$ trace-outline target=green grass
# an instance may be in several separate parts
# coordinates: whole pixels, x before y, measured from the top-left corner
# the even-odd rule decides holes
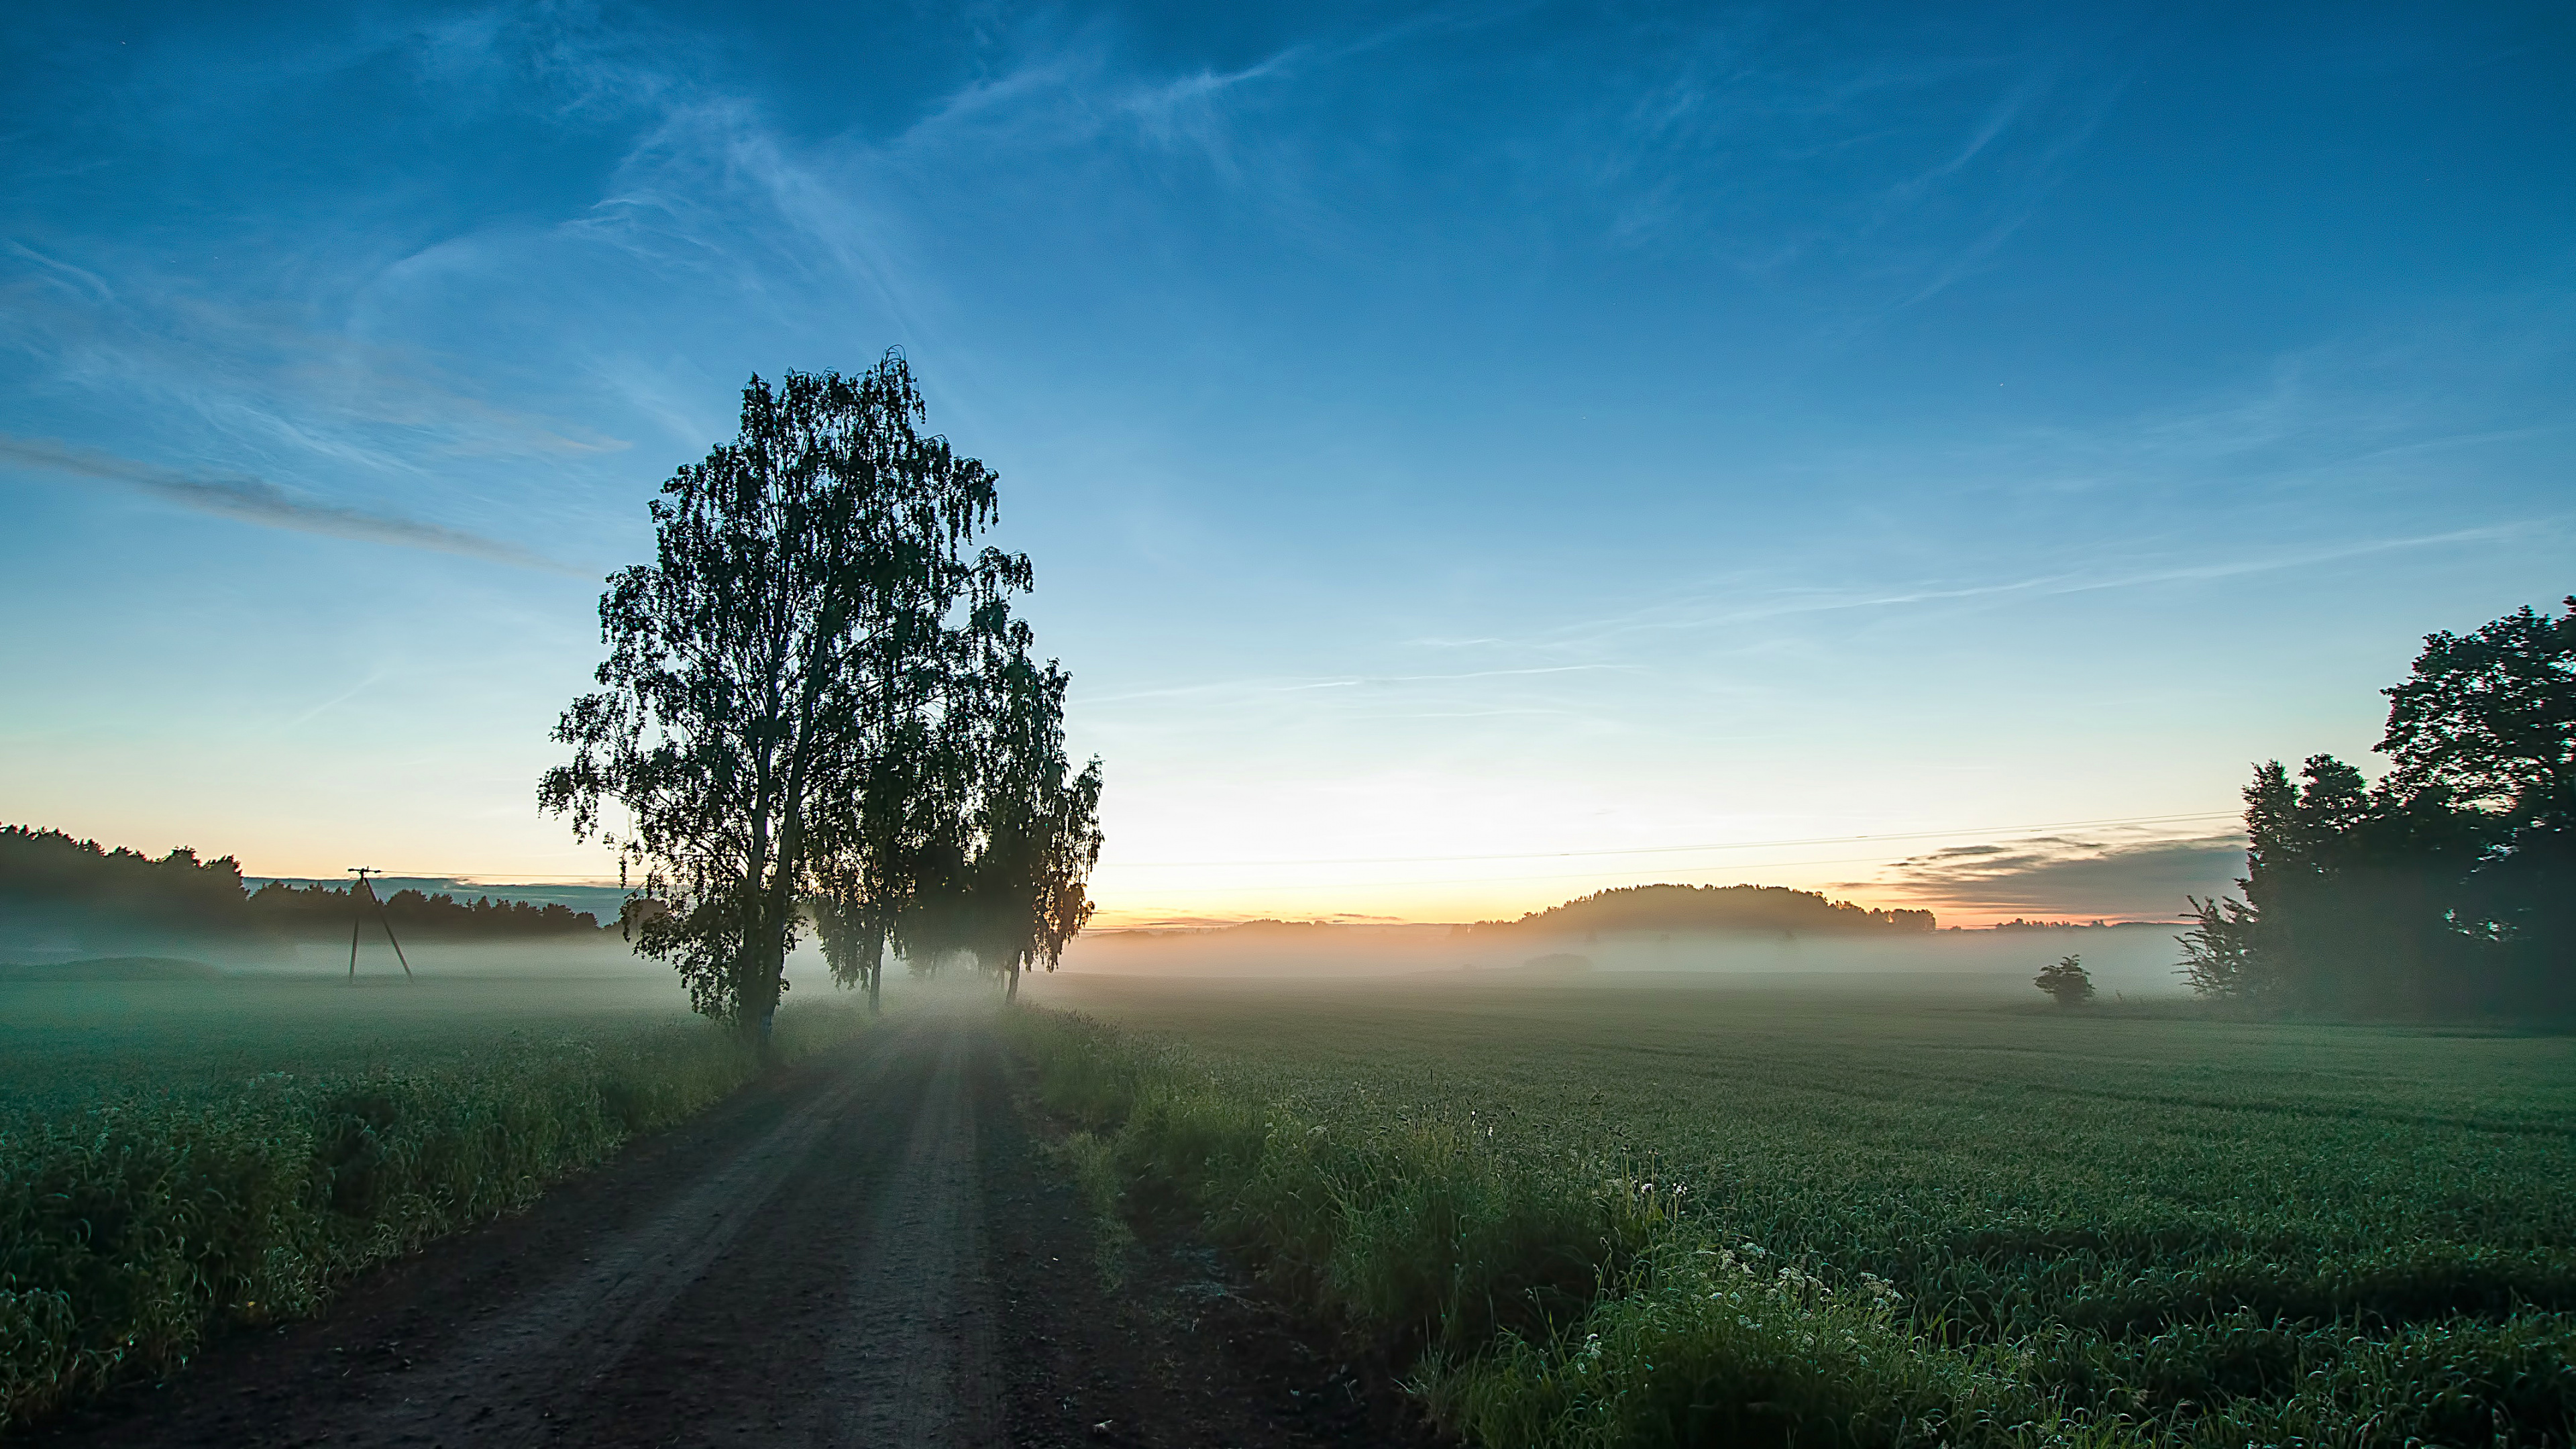
[[[415,982],[370,967],[354,984],[331,972],[238,974],[211,981],[0,983],[0,1105],[65,1104],[137,1082],[160,1086],[213,1082],[275,1070],[328,1071],[469,1048],[510,1031],[609,1032],[687,1018],[686,1000],[668,969],[624,958],[615,972],[571,973],[593,959],[583,954],[526,951],[504,959],[511,969],[478,976],[424,966]]]
[[[1089,1122],[1128,1176],[1134,1206],[1183,1208],[1263,1257],[1283,1284],[1421,1357],[1420,1388],[1446,1420],[1486,1444],[2570,1443],[2576,1408],[2576,1046],[2567,1039],[2254,1023],[1662,984],[1503,988],[1457,983],[1294,989],[1064,979],[1047,996],[1122,1024],[1115,1036],[1038,1014],[1018,1026],[1051,1101]]]
[[[601,1161],[632,1135],[676,1123],[741,1085],[757,1065],[722,1029],[672,1012],[666,998],[627,984],[574,981],[424,981],[411,990],[289,979],[0,988],[0,1430],[107,1387],[182,1365],[211,1329],[309,1315],[349,1276],[443,1235],[526,1205],[552,1183]],[[850,1036],[865,1018],[854,1005],[794,1006],[780,1015],[780,1047],[791,1057]]]

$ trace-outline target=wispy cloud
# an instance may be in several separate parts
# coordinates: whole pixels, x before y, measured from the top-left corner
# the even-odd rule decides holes
[[[9,241],[5,247],[7,252],[37,265],[56,286],[67,285],[85,300],[101,304],[111,304],[116,300],[114,291],[104,278],[93,272],[40,252],[17,241]]]
[[[2060,64],[2039,66],[1999,102],[1955,155],[1888,191],[1883,207],[1890,218],[1918,205],[1957,178],[2031,112],[2054,101],[2053,113],[2025,125],[2033,134],[2021,153],[2004,165],[1964,244],[1929,248],[1928,279],[1896,306],[1903,309],[1921,304],[1983,268],[2040,211],[2048,195],[2060,185],[2073,161],[2091,142],[2127,84],[2125,77],[2067,86]]]
[[[1837,883],[1837,887],[1974,910],[2029,912],[2054,917],[2165,917],[2181,912],[2186,895],[2206,896],[2229,890],[2244,866],[2244,838],[2236,833],[2174,839],[2038,837],[2002,842],[1952,846],[1897,862],[1875,880]]]
[[[1963,171],[1984,152],[2046,91],[2049,77],[2044,71],[2032,74],[2013,86],[1979,121],[1959,148],[1952,154],[1928,168],[1889,187],[1884,195],[1887,204],[1901,206],[1916,202]]]
[[[356,696],[387,676],[388,671],[379,665],[357,682],[287,719],[280,728],[291,729],[305,723]]]
[[[16,325],[5,345],[38,360],[50,385],[63,391],[151,399],[165,416],[184,416],[235,451],[271,456],[299,456],[386,474],[417,473],[423,456],[576,459],[619,453],[627,443],[589,427],[490,400],[453,374],[461,363],[418,349],[366,341],[322,320],[325,311],[346,308],[345,295],[300,302],[222,302],[135,261],[114,290],[101,278],[20,245],[5,250],[38,266],[0,292]],[[399,262],[373,274],[401,271]]]
[[[1679,580],[1617,606],[1512,635],[1463,630],[1412,642],[1499,659],[1586,656],[1639,640],[1730,630],[1789,617],[1944,606],[2008,608],[2068,596],[2257,580],[2402,555],[2544,546],[2576,530],[2576,509],[2461,505],[2459,483],[2566,435],[2563,409],[2535,409],[2514,376],[2544,362],[2572,316],[2564,298],[2535,295],[2438,328],[2363,330],[2290,349],[2203,393],[2085,424],[2013,425],[1946,446],[1822,451],[1777,481],[1883,508],[1890,493],[1919,493],[2026,534],[2000,551],[1984,536],[1933,530],[1882,531],[1875,548],[1838,536],[1827,559],[1793,546],[1721,575]],[[2403,510],[2354,508],[2353,499],[2372,493],[2407,501]],[[1871,565],[1861,576],[1845,560],[1865,554]]]
[[[1716,630],[1787,617],[1957,602],[2045,598],[2236,578],[2303,569],[2400,552],[2494,542],[2561,526],[2565,519],[2551,517],[2410,535],[2241,551],[2229,557],[2124,568],[2090,561],[2047,572],[1984,582],[1925,581],[1894,588],[1808,586],[1706,590],[1516,638],[1491,636],[1414,641],[1426,647],[1594,650],[1629,636]]]
[[[1628,672],[1637,666],[1610,664],[1571,665],[1405,674],[1332,676],[1323,678],[1219,681],[1185,686],[1141,690],[1087,698],[1084,703],[1089,706],[1145,700],[1222,695],[1276,695],[1403,685],[1601,672]]]
[[[1843,279],[1842,320],[1825,331],[1841,339],[1887,313],[1919,303],[1978,270],[2038,212],[2114,105],[2125,83],[2111,74],[2119,48],[2107,34],[2066,32],[2006,54],[1940,39],[1938,26],[1908,25],[1821,56],[1808,51],[1796,28],[1736,15],[1638,47],[1645,71],[1590,128],[1611,241],[1623,246],[1717,252],[1739,268],[1783,282],[1813,265]]]
[[[280,529],[433,551],[555,573],[579,575],[584,573],[520,546],[467,531],[379,512],[301,497],[263,479],[241,474],[193,474],[89,450],[76,450],[51,441],[0,435],[0,462],[55,474],[111,482],[196,511]]]
[[[1300,40],[1244,65],[1157,72],[1129,63],[1102,33],[1028,44],[1018,63],[958,88],[885,146],[891,154],[948,155],[965,146],[988,152],[995,146],[1053,152],[1114,139],[1200,153],[1230,179],[1245,180],[1231,165],[1246,115],[1268,85],[1293,83],[1374,52],[1428,37],[1500,25],[1536,7],[1534,0],[1498,5],[1437,7],[1371,30]]]

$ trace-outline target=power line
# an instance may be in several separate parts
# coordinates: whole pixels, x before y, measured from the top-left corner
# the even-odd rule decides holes
[[[1386,857],[1197,861],[1103,862],[1121,869],[1428,863],[1586,858],[1966,837],[2039,830],[2168,823],[2237,818],[2237,812],[2222,811],[2005,825],[1976,828],[1686,845],[1494,854]],[[1744,869],[1770,865],[1833,862],[1742,862]]]

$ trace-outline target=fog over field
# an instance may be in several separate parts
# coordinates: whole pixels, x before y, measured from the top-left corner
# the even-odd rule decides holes
[[[379,933],[362,942],[353,974],[347,940],[246,941],[229,935],[162,933],[119,940],[113,950],[11,950],[0,942],[0,992],[49,990],[59,987],[114,988],[130,1002],[149,1003],[179,987],[219,992],[209,1000],[243,999],[262,988],[345,987],[350,1000],[367,1002],[367,1009],[418,1018],[470,1000],[478,1011],[509,1002],[543,1013],[574,1005],[688,1011],[681,978],[668,963],[640,955],[612,930],[582,937],[474,942],[403,940],[409,973]],[[819,946],[808,938],[788,957],[787,976],[798,990],[817,998],[833,989]]]
[[[111,953],[72,955],[23,940],[0,945],[0,1095],[77,1095],[147,1076],[166,1082],[359,1067],[428,1052],[469,1049],[511,1034],[583,1032],[688,1016],[688,994],[669,965],[637,955],[615,930],[499,942],[406,939],[409,974],[371,924],[352,976],[346,939],[256,940],[233,934],[168,932],[119,936]],[[1258,923],[1221,930],[1087,932],[1067,951],[1058,985],[1033,980],[1034,999],[1082,1006],[1082,981],[1125,978],[1271,987],[1305,981],[1326,995],[1388,982],[1482,988],[1524,985],[1615,992],[1693,982],[1730,989],[2040,1006],[2034,973],[2068,953],[2080,955],[2106,1001],[2181,998],[2172,928],[2157,926],[1939,931],[1854,936],[1727,933],[1605,934],[1594,940],[1445,925],[1377,927]],[[890,972],[889,999],[995,992],[991,980],[961,961],[923,981],[900,963]],[[789,959],[790,1006],[845,1002],[810,934]]]
[[[1062,968],[1070,973],[1331,979],[1445,973],[1471,979],[1598,980],[1605,988],[1645,979],[1703,976],[1845,988],[1902,980],[1910,989],[1951,988],[1979,995],[2002,992],[2038,1000],[2030,979],[2043,967],[2068,954],[2078,955],[2104,997],[2183,997],[2175,926],[2140,924],[2094,927],[1936,931],[1864,936],[1718,932],[1551,936],[1434,925],[1385,927],[1259,923],[1224,930],[1090,932],[1067,950]]]
[[[1530,935],[1450,925],[1352,926],[1264,922],[1226,929],[1086,932],[1069,945],[1059,969],[1079,974],[1330,980],[1452,974],[1483,980],[1589,978],[1611,986],[1643,976],[1722,976],[1848,986],[1886,978],[1979,991],[1998,986],[2023,995],[2041,966],[2077,954],[2105,997],[2186,995],[2176,970],[2178,925],[2151,924],[1955,930],[1860,936],[1702,932]],[[350,952],[346,939],[250,940],[222,934],[150,933],[119,937],[110,948],[0,943],[0,981],[70,979],[158,984],[198,979],[350,981]],[[403,940],[413,984],[522,982],[542,1004],[550,993],[686,1008],[680,982],[670,965],[639,955],[612,930],[572,937],[497,941]],[[404,966],[372,925],[359,946],[355,983],[360,989],[405,982]],[[788,959],[787,979],[808,999],[834,990],[820,948],[809,932]],[[972,963],[957,963],[938,975],[971,976]],[[898,961],[895,980],[913,975]]]
[[[28,1108],[139,1088],[187,1088],[245,1081],[270,1073],[310,1074],[414,1067],[519,1041],[596,1040],[665,1024],[694,1031],[687,992],[669,965],[639,956],[613,930],[576,937],[494,942],[404,941],[412,972],[407,976],[380,934],[363,942],[353,978],[346,940],[248,943],[233,936],[166,934],[136,943],[134,953],[34,961],[0,949],[0,1108]],[[820,953],[809,945],[790,958],[791,1008],[857,1004],[853,995],[833,989]],[[899,977],[889,994],[898,1004],[936,989],[949,995],[966,983],[943,981],[933,988]]]

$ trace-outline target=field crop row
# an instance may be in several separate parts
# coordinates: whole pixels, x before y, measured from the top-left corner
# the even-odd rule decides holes
[[[627,1021],[614,1027],[498,1034],[477,1047],[417,1051],[371,1064],[200,1081],[169,1089],[114,1082],[75,1101],[63,1090],[0,1110],[0,1429],[122,1381],[162,1373],[185,1362],[210,1327],[306,1316],[353,1273],[409,1252],[428,1240],[525,1205],[551,1183],[602,1160],[632,1135],[672,1124],[706,1107],[747,1080],[757,1063],[732,1035],[709,1023]],[[815,1006],[781,1013],[780,1046],[796,1055],[851,1035],[864,1019],[854,1008]]]
[[[1283,1285],[1422,1356],[1418,1387],[1450,1423],[1484,1444],[2567,1444],[2576,1425],[2576,1124],[2565,1040],[2448,1038],[2310,1027],[2033,1016],[1598,989],[1587,991],[1092,994],[1089,1002],[1151,1035],[1053,1016],[1018,1025],[1051,1102],[1090,1123],[1137,1207],[1179,1206],[1265,1259]]]

